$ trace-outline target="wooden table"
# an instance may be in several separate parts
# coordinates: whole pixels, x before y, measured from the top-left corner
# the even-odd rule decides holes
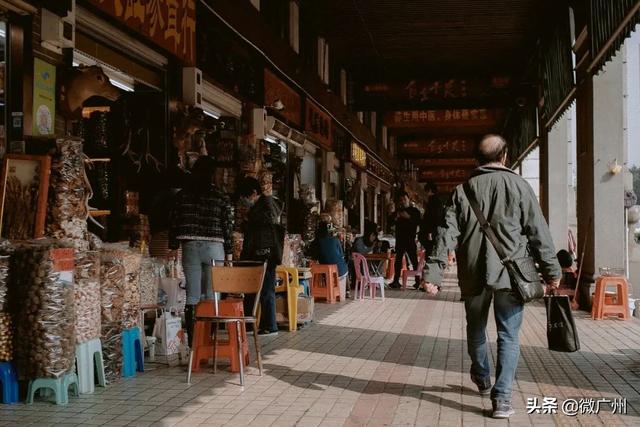
[[[391,261],[392,257],[392,253],[371,253],[369,254],[363,254],[364,258],[368,261],[371,267],[374,276],[379,276],[384,277],[385,275],[380,273],[380,269],[384,261]]]

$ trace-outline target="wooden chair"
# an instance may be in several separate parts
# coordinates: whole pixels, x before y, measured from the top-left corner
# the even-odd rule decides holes
[[[261,351],[258,339],[257,317],[256,316],[266,269],[266,263],[246,262],[229,262],[226,266],[212,266],[212,287],[215,295],[219,293],[248,294],[255,294],[253,309],[250,316],[224,316],[219,314],[217,295],[215,299],[215,313],[211,316],[195,316],[195,321],[211,322],[214,326],[213,331],[213,340],[214,352],[213,356],[214,374],[217,370],[217,352],[219,325],[222,323],[235,326],[234,330],[230,330],[229,333],[235,333],[238,345],[240,385],[244,387],[244,365],[242,359],[243,337],[246,333],[245,323],[250,323],[254,324],[253,333],[258,367],[260,375],[262,375],[262,368]],[[193,351],[190,351],[190,358],[187,379],[187,383],[190,384],[193,358]]]

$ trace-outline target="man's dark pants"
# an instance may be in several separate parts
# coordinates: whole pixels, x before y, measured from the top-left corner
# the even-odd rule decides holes
[[[418,267],[417,252],[417,248],[416,243],[414,239],[410,240],[396,240],[396,249],[394,267],[394,278],[393,283],[398,284],[401,276],[402,265],[402,261],[406,253],[409,258],[410,262],[414,269]]]

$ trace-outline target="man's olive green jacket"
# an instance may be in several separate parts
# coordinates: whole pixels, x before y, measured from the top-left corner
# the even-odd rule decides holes
[[[555,280],[561,278],[561,269],[556,257],[556,253],[549,229],[533,190],[524,179],[509,169],[503,167],[481,166],[474,171],[469,183],[475,194],[482,211],[494,230],[507,255],[514,259],[529,255],[533,256],[545,281]],[[447,264],[449,251],[456,251],[459,284],[463,298],[480,294],[486,285],[494,289],[503,289],[510,288],[510,282],[507,270],[502,264],[495,250],[482,231],[466,197],[461,184],[455,190],[438,229],[434,251],[428,259],[425,267],[424,276],[427,282],[438,284],[442,281],[443,271]]]

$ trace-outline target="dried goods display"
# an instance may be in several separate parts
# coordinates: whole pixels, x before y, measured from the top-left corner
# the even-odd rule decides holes
[[[108,135],[108,113],[101,111],[95,111],[91,113],[88,125],[88,131],[84,132],[87,138],[85,151],[90,157],[97,158],[109,158]],[[100,208],[106,208],[109,198],[110,164],[107,162],[96,162],[90,164],[89,175],[93,189],[92,206]]]
[[[4,201],[0,207],[0,236],[14,240],[24,240],[42,237],[45,231],[47,196],[49,189],[50,156],[40,156],[13,154],[9,154],[4,157],[2,168],[2,174],[3,178],[0,184],[0,199]]]
[[[125,215],[135,215],[139,214],[139,192],[125,191]]]
[[[325,206],[325,212],[329,213],[331,216],[333,224],[338,228],[343,228],[345,224],[344,221],[344,215],[343,202],[340,200],[331,199],[326,201]]]
[[[103,246],[103,243],[101,239],[96,235],[92,233],[88,233],[88,238],[90,250],[101,250]]]
[[[305,223],[304,227],[303,240],[306,242],[312,242],[315,238],[315,233],[318,224],[320,220],[320,214],[316,210],[312,210],[305,215]]]
[[[96,251],[77,252],[75,259],[75,297],[76,325],[75,327],[77,343],[83,343],[100,337],[101,323],[101,297],[100,274],[100,254]]]
[[[299,191],[299,196],[302,201],[306,206],[311,207],[317,205],[316,192],[314,185],[305,184],[301,184]]]
[[[123,310],[124,288],[125,277],[126,275],[124,266],[121,260],[109,255],[101,253],[101,313],[102,323],[117,322],[121,322]]]
[[[57,238],[70,240],[78,251],[88,250],[87,233],[88,200],[91,196],[91,190],[85,172],[83,148],[83,141],[78,138],[57,139],[56,152],[52,159],[48,210],[47,219],[47,231],[50,236]]]
[[[11,259],[10,293],[11,305],[14,309],[12,316],[15,321],[15,331],[14,342],[16,367],[22,378],[58,377],[73,369],[75,357],[75,319],[73,273],[74,267],[74,251],[57,240],[40,239],[17,245]]]
[[[8,255],[0,255],[0,312],[5,311],[7,302],[8,279],[9,273],[9,265],[10,259]]]
[[[103,247],[103,254],[109,255],[122,261],[125,272],[125,279],[123,289],[123,305],[122,320],[124,328],[130,328],[136,326],[139,318],[140,300],[139,278],[141,261],[142,257],[139,252],[129,247],[127,243],[105,243]]]
[[[158,280],[160,276],[158,274],[159,270],[156,266],[154,261],[150,258],[146,257],[142,259],[139,278],[140,296],[140,302],[141,306],[151,306],[157,304],[158,286]]]
[[[290,267],[297,267],[302,265],[304,258],[303,247],[303,243],[301,235],[297,234],[286,234],[285,237],[285,241],[283,259],[283,265]]]
[[[13,331],[11,318],[10,314],[6,313],[0,313],[0,361],[8,361],[12,360],[13,354]]]
[[[122,328],[120,322],[102,323],[102,339],[101,339],[105,372],[105,376],[108,383],[112,383],[118,380],[121,376],[122,364],[122,345],[121,336]]]
[[[233,246],[233,259],[235,260],[239,260],[241,256],[244,239],[243,234],[239,232],[233,232],[232,236]]]

